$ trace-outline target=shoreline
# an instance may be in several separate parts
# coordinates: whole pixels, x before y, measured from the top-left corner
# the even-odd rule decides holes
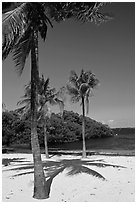
[[[119,150],[103,149],[94,149],[92,150],[86,150],[87,156],[97,155],[116,156],[133,156],[134,158],[135,154],[135,150]],[[59,155],[76,155],[78,156],[82,154],[82,150],[69,150],[53,148],[49,148],[48,152],[50,153],[48,154]],[[1,154],[17,154],[15,153],[20,154],[32,154],[31,151],[31,150],[22,149],[14,148],[16,149],[9,148],[9,151],[8,149],[7,147],[7,152]],[[44,154],[44,149],[41,149],[41,154]]]
[[[116,156],[135,156],[135,150],[113,150],[103,149],[99,149],[97,150],[88,150],[86,151],[87,155],[88,156],[97,155]],[[61,155],[68,154],[81,155],[82,153],[82,151],[80,150],[49,150],[50,155],[51,154],[55,153],[53,154],[63,154]]]

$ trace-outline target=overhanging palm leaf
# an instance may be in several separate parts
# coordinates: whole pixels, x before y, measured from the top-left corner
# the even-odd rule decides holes
[[[28,11],[27,13],[29,5],[28,3],[23,3],[23,4],[11,11],[4,14],[2,22],[3,41],[2,52],[2,57],[4,60],[13,49],[14,47],[25,32],[27,30],[28,26],[28,18],[27,20]]]
[[[93,22],[97,24],[99,24],[105,21],[112,19],[112,18],[113,17],[108,14],[103,14],[99,12],[99,8],[106,4],[105,3],[87,2],[60,2],[48,3],[44,2],[43,5],[47,14],[51,20],[59,22],[70,18],[73,18],[82,22]]]
[[[25,65],[26,59],[28,56],[30,52],[31,48],[31,41],[32,43],[31,34],[31,29],[27,29],[27,31],[25,32],[23,36],[14,47],[13,54],[13,59],[17,68],[17,71],[18,69],[20,75],[21,75]]]
[[[4,42],[3,59],[5,59],[13,47],[17,42],[18,40],[26,30],[32,20],[34,15],[36,16],[35,20],[37,21],[38,29],[43,40],[45,40],[47,32],[47,25],[49,24],[53,27],[50,20],[49,19],[56,21],[60,21],[73,17],[83,22],[87,21],[88,22],[94,22],[98,24],[99,23],[112,19],[109,14],[103,14],[98,12],[99,8],[100,8],[106,3],[84,2],[72,2],[66,3],[62,2],[58,3],[52,2],[48,3],[44,2],[46,3],[24,3],[19,6],[12,11],[8,12],[5,16],[3,20],[3,34]],[[44,20],[38,21],[39,18]],[[8,24],[8,28],[7,30],[7,26]],[[46,15],[44,13],[45,11]],[[14,18],[11,17],[13,16]]]
[[[83,8],[83,10],[78,12],[77,16],[75,17],[79,20],[83,22],[94,22],[95,24],[99,24],[103,22],[105,22],[113,18],[111,17],[113,16],[111,16],[107,14],[100,14],[102,13],[98,12],[99,8],[103,6],[105,3],[92,2],[88,3],[87,2],[82,4]],[[94,6],[91,6],[92,5]]]
[[[20,74],[22,73],[25,63],[26,59],[28,56],[33,43],[32,34],[34,30],[37,30],[40,34],[43,40],[45,41],[47,32],[47,28],[48,24],[53,27],[50,21],[44,12],[44,8],[41,3],[23,3],[13,10],[6,13],[4,15],[2,24],[3,28],[3,36],[2,57],[4,61],[10,52],[13,51],[13,60],[14,60]]]

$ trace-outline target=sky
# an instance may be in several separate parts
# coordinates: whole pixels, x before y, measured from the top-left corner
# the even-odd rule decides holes
[[[45,78],[49,77],[51,87],[55,87],[57,90],[66,84],[69,78],[70,72],[71,70],[75,70],[78,75],[82,69],[92,71],[100,81],[100,86],[94,91],[94,95],[90,99],[90,104],[88,117],[100,122],[107,124],[111,127],[135,127],[135,7],[134,3],[122,2],[114,2],[105,6],[102,10],[114,14],[114,19],[106,23],[104,23],[99,26],[89,23],[83,24],[74,20],[70,20],[59,23],[53,23],[53,28],[48,28],[47,38],[45,42],[39,39],[39,63],[40,75],[43,74]],[[2,64],[2,100],[6,105],[8,110],[13,110],[17,108],[17,104],[24,92],[24,85],[30,81],[30,58],[28,58],[22,75],[18,76],[11,55]],[[65,107],[66,110],[82,113],[80,103],[74,104],[67,100]],[[58,107],[52,107],[52,111],[59,112]]]

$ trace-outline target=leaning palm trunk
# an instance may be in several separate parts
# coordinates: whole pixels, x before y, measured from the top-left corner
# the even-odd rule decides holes
[[[41,157],[40,149],[37,132],[37,112],[38,96],[37,98],[38,93],[37,86],[39,74],[38,67],[38,35],[37,31],[34,31],[32,38],[31,57],[31,100],[31,141],[32,151],[34,163],[34,192],[33,197],[37,199],[43,199],[48,198],[48,192],[47,185],[44,174]]]
[[[86,158],[86,151],[85,138],[85,107],[84,100],[84,96],[82,96],[82,110],[83,114],[82,121],[82,133],[83,145],[82,158]]]
[[[44,124],[44,137],[45,149],[45,153],[47,160],[49,157],[48,151],[47,140],[47,130],[45,122]]]

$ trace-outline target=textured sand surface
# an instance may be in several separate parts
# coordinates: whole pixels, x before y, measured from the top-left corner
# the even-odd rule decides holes
[[[6,158],[10,159],[17,158],[21,158],[21,160],[12,162],[7,166],[3,165],[2,170],[2,201],[11,202],[40,202],[38,201],[47,202],[134,202],[135,192],[135,157],[121,156],[103,156],[99,155],[89,156],[86,161],[97,160],[102,160],[106,163],[118,165],[126,167],[127,168],[123,168],[105,167],[105,168],[94,166],[84,166],[94,170],[95,170],[106,178],[106,181],[85,173],[81,173],[69,176],[67,173],[71,169],[66,168],[61,172],[55,176],[51,183],[50,194],[49,198],[45,200],[37,200],[32,197],[33,193],[33,173],[23,175],[14,177],[13,176],[21,173],[28,172],[33,172],[33,169],[26,168],[21,170],[17,167],[23,167],[27,166],[32,163],[32,154],[3,154],[1,158]],[[54,156],[47,160],[46,160],[44,155],[42,155],[42,160],[50,162],[61,162],[65,160],[75,160],[81,161],[81,156],[68,156],[70,155]],[[57,169],[55,164],[53,171]]]

